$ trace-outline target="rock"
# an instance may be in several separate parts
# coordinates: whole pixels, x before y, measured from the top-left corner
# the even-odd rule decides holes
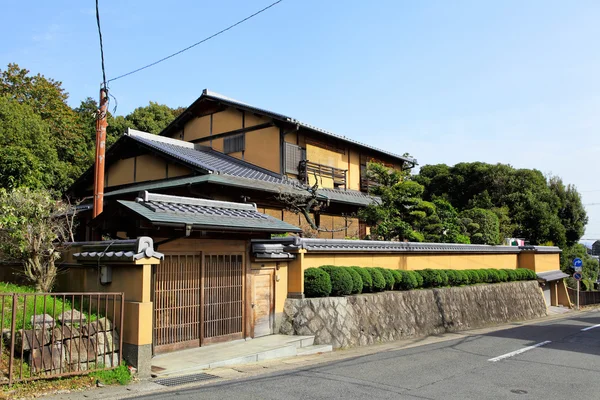
[[[96,321],[91,322],[86,324],[81,327],[81,332],[83,336],[92,336],[99,332],[104,332],[112,330],[112,323],[106,318],[101,318]]]
[[[86,315],[75,309],[66,311],[57,316],[56,320],[63,324],[75,324],[86,323],[87,321]]]
[[[94,338],[81,338],[66,340],[64,341],[65,357],[69,364],[75,364],[89,361],[92,362],[95,360],[96,356],[95,347],[96,349],[96,343]]]
[[[119,338],[117,332],[99,332],[95,337],[97,344],[97,354],[111,353],[119,349]]]
[[[30,362],[29,362],[32,373],[36,373],[42,371],[60,371],[61,365],[66,366],[64,362],[64,347],[59,343],[48,346],[33,349],[30,354]]]
[[[51,330],[46,329],[24,330],[21,329],[15,332],[15,352],[20,354],[23,351],[29,351],[33,349],[38,349],[48,344],[52,341],[52,337]]]
[[[35,326],[36,327],[42,327],[43,324],[45,328],[50,328],[54,326],[55,324],[54,319],[48,314],[36,314],[38,315],[33,315],[30,320],[31,324]]]

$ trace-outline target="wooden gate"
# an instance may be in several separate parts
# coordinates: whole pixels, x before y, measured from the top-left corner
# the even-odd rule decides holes
[[[198,347],[201,343],[201,274],[202,268],[201,263],[202,259],[200,253],[190,253],[186,254],[175,254],[165,255],[164,259],[156,268],[154,280],[154,354],[192,347]]]
[[[203,343],[212,343],[243,338],[244,312],[244,257],[242,253],[232,253],[230,254],[208,254],[204,256],[203,292],[204,296],[203,319]]]
[[[274,316],[274,269],[262,269],[257,271],[253,271],[253,300],[252,304],[254,328],[254,338],[273,334]]]

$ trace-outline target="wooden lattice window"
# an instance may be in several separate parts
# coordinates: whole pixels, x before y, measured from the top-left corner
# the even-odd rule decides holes
[[[305,160],[306,156],[305,150],[298,146],[290,143],[285,143],[285,172],[293,174],[299,174],[299,170],[298,168],[301,161]]]
[[[238,152],[241,152],[245,150],[245,133],[238,134],[224,138],[224,153],[226,154]]]

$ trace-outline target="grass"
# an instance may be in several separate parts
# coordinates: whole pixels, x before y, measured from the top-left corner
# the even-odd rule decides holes
[[[126,364],[122,363],[121,365],[114,369],[110,370],[99,370],[91,373],[88,375],[98,380],[102,383],[106,385],[112,385],[116,384],[125,385],[130,384],[132,377]]]
[[[16,319],[15,324],[17,330],[22,329],[32,329],[31,316],[39,314],[48,314],[55,318],[62,313],[73,309],[74,308],[80,311],[88,309],[89,302],[84,300],[82,308],[81,299],[67,299],[57,298],[50,295],[40,296],[33,296],[36,292],[34,288],[28,286],[12,284],[13,283],[0,282],[0,294],[13,293],[18,293]],[[0,296],[0,313],[4,313],[1,323],[1,328],[6,329],[11,327],[12,299],[10,296]],[[93,321],[98,319],[97,315],[93,313],[88,313],[84,311],[87,321]],[[78,320],[74,320],[75,326]]]

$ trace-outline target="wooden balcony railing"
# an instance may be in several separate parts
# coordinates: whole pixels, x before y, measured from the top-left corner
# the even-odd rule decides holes
[[[341,169],[304,160],[299,163],[299,177],[305,182],[309,182],[309,177],[315,174],[318,176],[332,179],[335,188],[347,189],[347,170]]]

